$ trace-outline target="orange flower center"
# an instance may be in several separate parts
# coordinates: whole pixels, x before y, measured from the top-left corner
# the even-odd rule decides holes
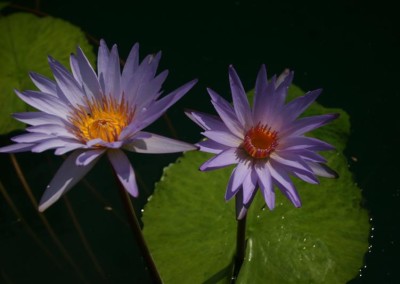
[[[251,128],[246,134],[242,146],[248,154],[254,158],[267,158],[276,148],[278,144],[278,139],[276,131],[271,131],[271,128],[266,125],[262,125],[259,122],[256,126]]]
[[[100,100],[87,100],[86,105],[75,108],[69,119],[72,125],[73,125],[72,130],[79,140],[86,142],[94,139],[99,138],[106,142],[112,142],[117,141],[121,132],[133,119],[135,110],[129,107],[123,96],[119,104],[114,97],[107,97],[103,96]]]

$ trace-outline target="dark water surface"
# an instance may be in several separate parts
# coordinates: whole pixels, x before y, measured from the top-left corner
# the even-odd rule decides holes
[[[180,4],[165,1],[158,3],[143,1],[56,1],[44,0],[39,2],[41,11],[66,20],[80,27],[94,39],[104,38],[108,44],[118,43],[121,58],[125,58],[134,43],[139,41],[142,55],[162,50],[161,69],[171,70],[164,88],[167,92],[194,78],[200,79],[196,87],[168,112],[178,137],[182,140],[196,142],[200,137],[199,130],[182,114],[185,107],[213,113],[205,87],[211,87],[227,97],[229,93],[227,68],[230,63],[236,67],[246,89],[252,89],[260,64],[265,63],[270,74],[280,73],[285,67],[295,70],[294,83],[306,91],[323,87],[324,91],[318,101],[325,106],[342,108],[350,114],[352,130],[346,152],[351,170],[363,193],[373,228],[370,241],[370,252],[366,254],[365,266],[351,283],[400,283],[398,260],[399,253],[400,187],[397,178],[400,172],[399,161],[399,90],[400,36],[398,14],[391,3],[358,1],[319,1],[311,4],[299,1],[187,1]],[[22,188],[8,155],[0,155],[0,181],[6,186],[15,205],[23,218],[16,218],[9,203],[0,197],[0,283],[36,283],[43,278],[43,283],[78,283],[80,272],[89,283],[102,283],[102,273],[113,283],[146,283],[147,277],[136,248],[131,245],[132,237],[119,204],[113,179],[106,185],[101,180],[101,188],[107,188],[97,197],[83,182],[67,195],[67,201],[60,201],[50,209],[45,221],[39,217]],[[39,197],[61,161],[50,153],[16,155],[35,197]],[[155,156],[129,155],[142,179],[140,199],[135,200],[135,208],[142,208],[165,167],[179,155],[165,155]],[[87,178],[92,187],[100,184],[96,177],[110,174],[109,166],[104,159]],[[172,136],[164,120],[160,120],[150,128],[157,133]],[[74,219],[75,215],[94,254],[93,259],[84,243]],[[34,7],[34,1],[14,1],[22,5]],[[40,238],[48,253],[35,242],[35,237]],[[8,137],[1,137],[2,146],[9,142]],[[51,237],[53,230],[60,244]],[[51,228],[44,225],[47,220]],[[96,263],[102,264],[96,270]],[[53,255],[54,261],[47,254]]]

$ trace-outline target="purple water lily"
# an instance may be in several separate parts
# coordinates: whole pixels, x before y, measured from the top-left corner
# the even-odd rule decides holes
[[[296,207],[301,207],[301,202],[299,196],[291,180],[290,174],[306,182],[315,184],[319,182],[316,176],[331,177],[336,177],[336,173],[325,165],[326,159],[315,152],[334,149],[331,145],[318,139],[304,136],[305,133],[322,126],[336,118],[338,114],[326,114],[312,117],[298,118],[301,113],[320,95],[321,90],[312,91],[285,104],[287,93],[293,78],[293,72],[286,71],[277,78],[273,77],[268,82],[264,64],[257,75],[253,107],[249,103],[240,79],[232,66],[228,69],[233,102],[233,106],[214,91],[208,88],[213,104],[219,116],[190,111],[185,112],[192,120],[205,130],[202,134],[208,139],[197,143],[201,151],[217,154],[201,166],[200,170],[204,171],[217,169],[234,164],[238,164],[233,170],[227,186],[225,199],[229,200],[236,194],[237,218],[241,219],[245,216],[258,187],[261,191],[268,207],[272,210],[275,205],[275,197],[274,186],[278,187]]]
[[[54,81],[36,73],[30,73],[31,79],[40,91],[15,91],[23,101],[39,110],[39,112],[14,113],[14,118],[29,125],[27,133],[11,138],[16,144],[0,148],[0,152],[14,153],[27,151],[40,152],[50,149],[55,149],[55,154],[60,155],[73,151],[63,164],[47,187],[40,201],[39,210],[44,211],[77,183],[90,170],[103,154],[107,155],[121,183],[132,196],[138,196],[138,189],[133,168],[122,149],[141,153],[170,153],[197,149],[193,145],[178,141],[141,130],[156,120],[172,105],[191,89],[197,80],[189,82],[167,95],[160,98],[162,85],[169,72],[164,71],[156,76],[156,72],[161,54],[149,55],[139,63],[139,44],[134,45],[121,72],[118,51],[115,44],[110,51],[102,39],[98,50],[97,75],[82,50],[78,47],[76,55],[71,55],[70,60],[72,75],[67,69],[54,59],[49,56],[49,63],[56,81]]]

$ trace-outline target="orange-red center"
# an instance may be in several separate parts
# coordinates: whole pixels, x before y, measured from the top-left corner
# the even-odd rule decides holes
[[[266,125],[261,125],[263,124],[259,123],[254,127],[252,127],[246,134],[242,146],[244,149],[251,157],[259,159],[264,158],[268,158],[272,152],[277,148],[278,142],[277,132],[271,130],[271,128]]]

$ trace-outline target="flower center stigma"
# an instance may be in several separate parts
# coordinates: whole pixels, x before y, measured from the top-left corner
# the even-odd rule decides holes
[[[79,106],[74,109],[69,118],[72,125],[72,131],[78,139],[84,142],[99,138],[106,142],[111,142],[118,141],[120,134],[125,127],[128,126],[133,119],[135,113],[134,109],[129,107],[129,105],[125,100],[123,96],[119,103],[115,98],[103,96],[100,100],[87,100],[85,106]]]
[[[263,124],[259,123],[254,127],[252,127],[246,134],[242,146],[247,153],[252,157],[257,159],[268,158],[272,152],[277,148],[278,142],[277,132],[271,130],[271,128],[266,125],[261,125]]]

